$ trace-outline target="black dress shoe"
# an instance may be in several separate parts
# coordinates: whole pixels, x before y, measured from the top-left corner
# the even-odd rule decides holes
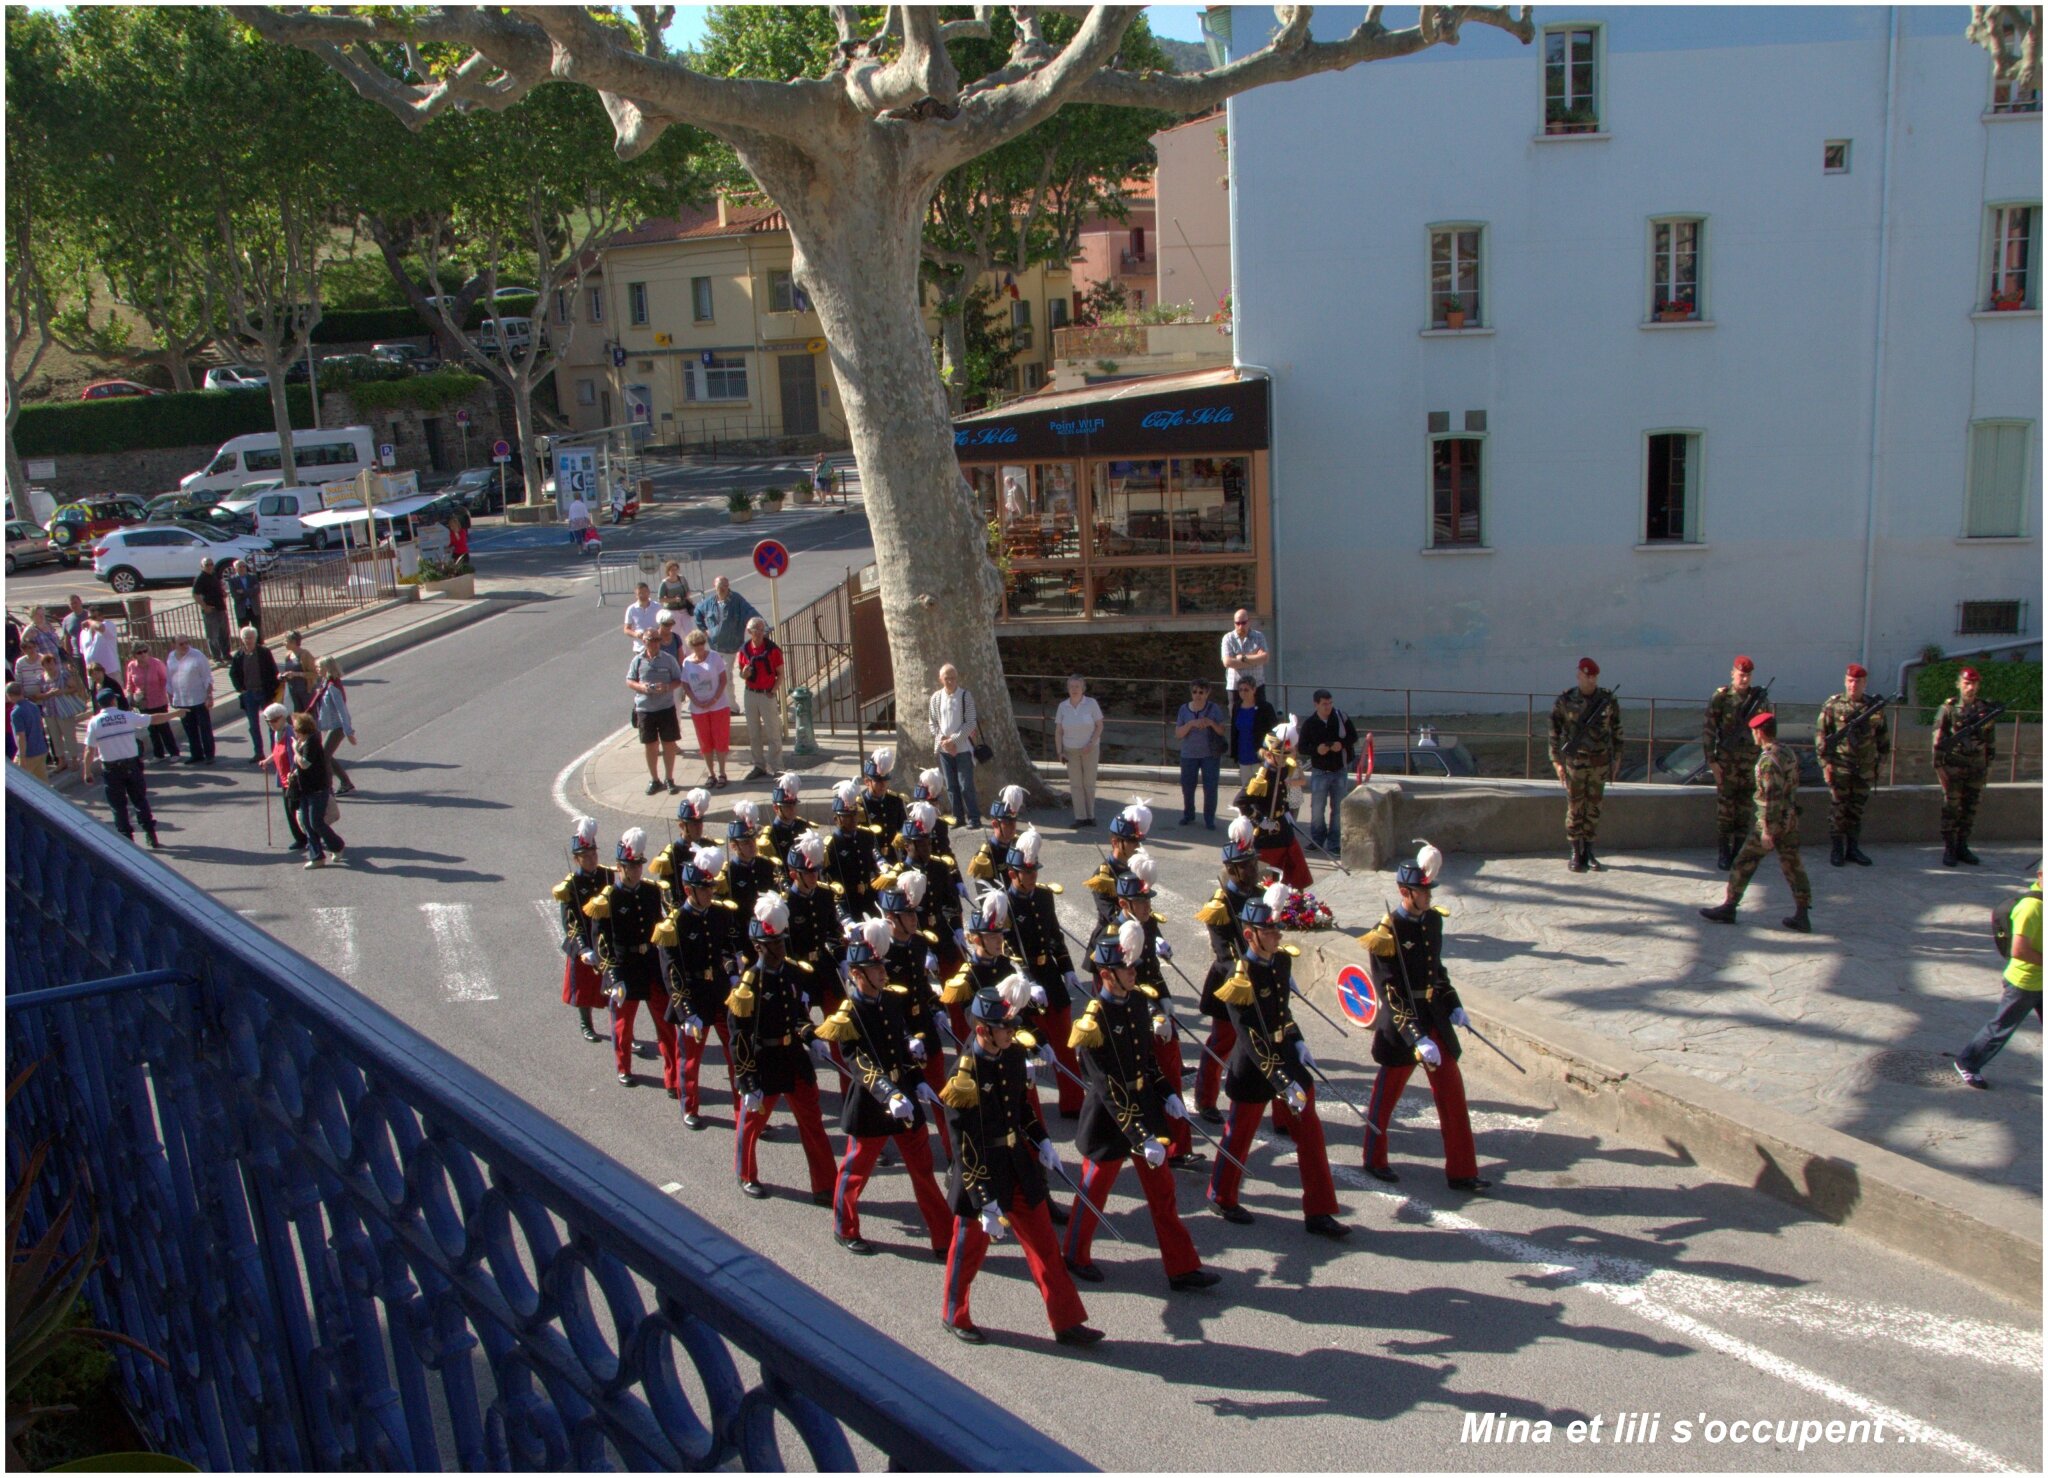
[[[811,1196],[813,1204],[822,1207],[830,1207],[834,1200],[834,1193],[830,1190],[814,1191]]]
[[[1399,1182],[1399,1175],[1389,1168],[1366,1165],[1365,1169],[1366,1173],[1378,1181],[1391,1184]]]
[[[1273,1125],[1273,1131],[1276,1136],[1292,1140],[1294,1136],[1291,1125],[1283,1125],[1276,1119]]]
[[[1098,1344],[1104,1337],[1103,1332],[1083,1324],[1068,1327],[1055,1333],[1056,1342],[1064,1346],[1084,1348]]]
[[[1199,1108],[1197,1112],[1204,1121],[1213,1125],[1222,1125],[1225,1121],[1225,1117],[1219,1109],[1213,1105]]]
[[[1100,1283],[1104,1281],[1104,1276],[1100,1269],[1092,1264],[1079,1264],[1067,1259],[1065,1266],[1072,1277],[1078,1281],[1090,1283]]]
[[[1046,1203],[1049,1217],[1053,1224],[1063,1226],[1069,1222],[1069,1213],[1048,1195]]]
[[[1221,1281],[1220,1276],[1213,1272],[1200,1268],[1169,1278],[1169,1288],[1176,1292],[1194,1291],[1213,1287]]]
[[[1337,1240],[1347,1237],[1352,1231],[1351,1227],[1340,1222],[1333,1215],[1321,1214],[1306,1218],[1305,1229],[1309,1234]]]
[[[680,1090],[677,1088],[668,1088],[666,1091],[668,1096],[673,1100],[680,1100]]]
[[[579,1028],[585,1040],[592,1042],[598,1042],[603,1040],[590,1024],[582,1023]]]
[[[759,1131],[759,1138],[764,1139],[771,1139],[775,1137],[775,1125],[771,1122],[762,1125]]]
[[[683,1116],[683,1123],[686,1128],[695,1131],[703,1130],[706,1126],[706,1122],[700,1114],[689,1112],[685,1112]]]
[[[839,1246],[856,1255],[863,1256],[874,1255],[875,1249],[872,1244],[858,1236],[847,1236],[835,1233],[835,1240]]]
[[[1255,1220],[1254,1216],[1239,1205],[1211,1202],[1212,1208],[1227,1221],[1233,1224],[1244,1225],[1252,1224]]]
[[[769,1195],[768,1190],[758,1182],[752,1181],[740,1181],[740,1188],[743,1193],[752,1199],[766,1199]]]
[[[633,1081],[631,1073],[623,1072],[618,1074],[617,1081],[622,1086],[631,1086]]]
[[[1198,1151],[1190,1151],[1180,1155],[1172,1157],[1167,1162],[1169,1168],[1179,1171],[1201,1171],[1208,1163],[1206,1154]]]
[[[1451,1178],[1446,1181],[1451,1189],[1475,1195],[1484,1194],[1492,1185],[1492,1181],[1476,1177]]]
[[[973,1324],[961,1325],[942,1320],[943,1326],[957,1339],[964,1343],[972,1345],[982,1345],[987,1342],[986,1336]]]

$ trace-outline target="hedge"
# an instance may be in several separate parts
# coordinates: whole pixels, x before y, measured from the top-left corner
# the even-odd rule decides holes
[[[409,306],[400,304],[367,309],[327,310],[313,332],[313,342],[325,344],[363,342],[420,337],[433,331],[429,324]],[[537,300],[532,293],[501,300],[500,316],[532,316]],[[473,330],[486,319],[485,305],[480,301],[472,306],[465,326]]]
[[[205,390],[170,394],[24,405],[19,415],[14,437],[17,450],[25,457],[114,453],[192,446],[215,446],[237,435],[275,430],[270,394],[244,390]],[[310,397],[305,384],[287,386],[287,400],[294,428],[310,428],[313,422]]]
[[[351,380],[344,388],[360,414],[404,408],[422,412],[436,412],[463,403],[487,383],[483,377],[458,368],[445,367],[432,373],[398,379],[367,381]]]
[[[2035,720],[2041,713],[2043,664],[2039,661],[2006,661],[1995,656],[1973,659],[1945,659],[1919,668],[1915,680],[1915,699],[1921,706],[1921,721],[1931,723],[1942,701],[1956,693],[1957,675],[1964,666],[1972,666],[1981,674],[1980,696],[1987,701],[2003,703]]]

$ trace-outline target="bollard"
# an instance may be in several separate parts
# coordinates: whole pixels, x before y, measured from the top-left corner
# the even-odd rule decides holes
[[[793,753],[807,756],[818,753],[813,724],[813,696],[809,687],[799,685],[790,694],[791,719],[793,732]]]

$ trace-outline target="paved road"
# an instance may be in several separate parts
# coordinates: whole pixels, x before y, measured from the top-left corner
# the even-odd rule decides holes
[[[1443,1187],[1431,1109],[1412,1095],[1396,1133],[1397,1188],[1361,1176],[1359,1130],[1334,1103],[1327,1113],[1351,1240],[1340,1247],[1302,1235],[1287,1141],[1262,1141],[1244,1201],[1260,1220],[1238,1229],[1201,1210],[1200,1181],[1184,1176],[1180,1199],[1200,1252],[1225,1278],[1212,1294],[1168,1295],[1127,1178],[1114,1220],[1133,1245],[1097,1238],[1107,1283],[1083,1290],[1092,1319],[1111,1339],[1084,1357],[1054,1347],[1014,1246],[996,1248],[975,1290],[974,1310],[993,1343],[969,1351],[938,1327],[939,1270],[923,1252],[906,1186],[886,1170],[870,1188],[865,1229],[885,1255],[858,1262],[832,1245],[826,1216],[801,1195],[801,1159],[788,1126],[764,1150],[770,1202],[741,1198],[732,1178],[729,1106],[712,1093],[708,1132],[686,1133],[649,1060],[635,1089],[617,1087],[605,1048],[582,1042],[558,996],[560,966],[548,889],[564,870],[568,816],[555,799],[567,767],[621,724],[623,641],[565,552],[487,556],[543,598],[362,672],[352,695],[364,745],[347,751],[364,791],[343,806],[352,864],[314,874],[264,843],[260,789],[246,764],[164,775],[157,788],[174,866],[798,1276],[1111,1469],[1328,1470],[1363,1468],[1679,1470],[1705,1468],[1940,1470],[2041,1466],[2041,1320],[1954,1277],[1886,1253],[1654,1150],[1614,1142],[1525,1104],[1490,1095],[1476,1105],[1482,1161],[1504,1181],[1496,1197],[1468,1201]],[[863,555],[865,531],[848,518],[799,530],[789,598],[801,601]],[[1190,959],[1201,953],[1187,919],[1213,858],[1163,827],[1169,935]],[[1675,1441],[1677,1421],[1811,1421],[1820,1440],[1732,1444],[1716,1429]],[[1357,1048],[1312,1023],[1316,1053],[1360,1102],[1369,1086]],[[1091,848],[1049,832],[1046,875],[1068,881],[1070,923]],[[1483,1440],[1466,1415],[1558,1422],[1550,1444]],[[1615,1417],[1661,1412],[1656,1442],[1615,1444]],[[737,571],[752,531],[739,531],[712,566]],[[1567,1441],[1566,1422],[1602,1418],[1599,1443]],[[1825,1440],[1829,1421],[1868,1423],[1853,1444]],[[630,816],[601,817],[606,849]]]

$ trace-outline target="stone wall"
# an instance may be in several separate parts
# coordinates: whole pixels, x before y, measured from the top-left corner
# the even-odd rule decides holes
[[[1089,679],[1089,692],[1102,706],[1106,719],[1102,756],[1105,763],[1162,763],[1177,753],[1165,722],[1186,700],[1189,677],[1204,676],[1216,690],[1221,683],[1220,626],[1216,632],[1196,631],[1058,636],[999,636],[998,641],[1015,712],[1028,751],[1043,760],[1052,757],[1051,713],[1066,696],[1065,676],[1078,672]]]
[[[55,476],[34,478],[34,486],[48,490],[59,504],[94,495],[131,494],[150,497],[177,490],[180,478],[205,466],[217,451],[217,444],[130,452],[55,456]]]

